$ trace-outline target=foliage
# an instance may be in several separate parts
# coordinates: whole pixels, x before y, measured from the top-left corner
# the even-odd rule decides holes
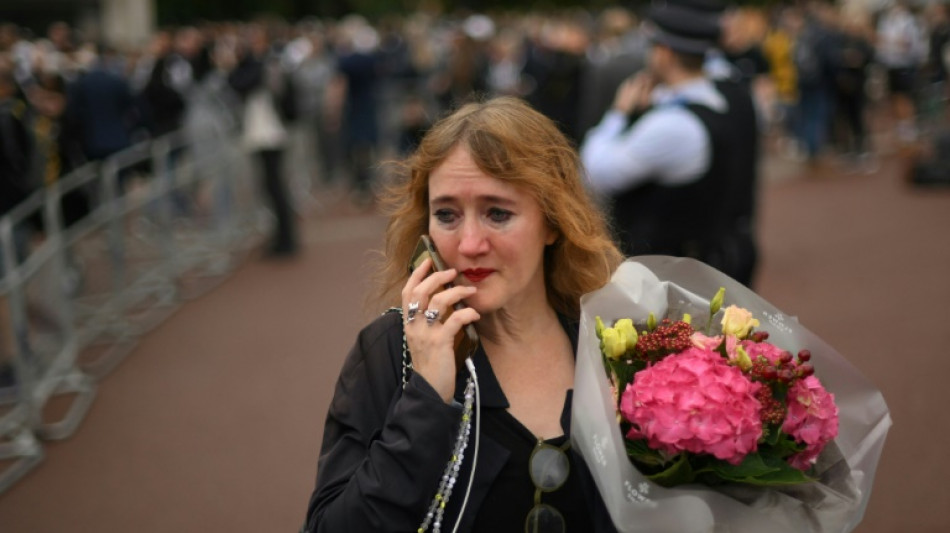
[[[261,15],[275,15],[290,20],[297,20],[309,17],[338,18],[351,13],[357,13],[373,19],[391,14],[407,13],[417,10],[423,10],[447,13],[459,11],[527,10],[549,10],[573,7],[596,9],[619,4],[634,7],[644,2],[620,2],[605,0],[580,1],[576,0],[491,0],[477,1],[469,0],[248,0],[156,0],[158,22],[162,25],[189,23],[198,20],[244,20]]]

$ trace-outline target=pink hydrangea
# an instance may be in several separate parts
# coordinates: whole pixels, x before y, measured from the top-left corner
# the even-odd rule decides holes
[[[838,409],[834,401],[834,395],[826,390],[815,376],[810,376],[804,379],[796,381],[789,390],[787,398],[788,408],[782,431],[791,436],[798,442],[806,445],[805,450],[789,458],[789,462],[792,466],[801,470],[807,470],[815,461],[826,444],[837,437],[839,428]]]
[[[787,353],[787,351],[767,342],[755,342],[748,340],[744,340],[739,343],[754,362],[758,356],[763,356],[773,365],[777,363],[781,357],[783,353]]]
[[[706,453],[734,464],[740,463],[745,456],[756,451],[758,441],[762,435],[760,416],[761,405],[755,396],[761,385],[751,381],[735,366],[731,366],[716,352],[694,347],[668,357],[636,374],[634,382],[628,385],[622,396],[620,406],[621,413],[633,426],[626,436],[631,439],[646,439],[649,447],[673,455],[681,452]]]

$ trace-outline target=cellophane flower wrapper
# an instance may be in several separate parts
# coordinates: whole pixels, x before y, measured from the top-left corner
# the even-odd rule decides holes
[[[622,263],[606,287],[582,297],[571,434],[576,448],[590,469],[615,526],[621,532],[678,533],[849,532],[862,520],[868,502],[877,465],[891,421],[883,395],[844,357],[789,316],[726,275],[696,260],[663,256],[639,256]],[[694,483],[665,489],[640,473],[628,459],[617,417],[616,404],[595,331],[595,316],[600,316],[607,325],[621,318],[631,318],[637,324],[644,324],[652,311],[658,320],[665,317],[676,319],[689,312],[696,328],[704,328],[709,316],[709,300],[721,286],[726,288],[726,304],[749,309],[761,323],[757,330],[769,332],[769,342],[793,353],[801,349],[810,349],[815,373],[827,390],[833,393],[839,409],[839,436],[823,450],[813,470],[818,480],[796,486],[762,487],[734,484],[712,487]],[[717,328],[721,312],[713,319]]]

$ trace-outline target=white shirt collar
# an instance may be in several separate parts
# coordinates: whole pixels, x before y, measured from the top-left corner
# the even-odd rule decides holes
[[[651,95],[651,99],[654,105],[675,104],[673,103],[684,104],[694,103],[706,106],[717,112],[725,112],[729,109],[726,100],[709,79],[701,77],[673,86],[661,85],[655,88]]]

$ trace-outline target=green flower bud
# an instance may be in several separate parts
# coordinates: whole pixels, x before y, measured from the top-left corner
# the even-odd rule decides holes
[[[595,316],[595,331],[598,339],[602,339],[602,335],[605,328],[605,326],[602,320],[599,316]]]
[[[736,349],[736,362],[740,369],[744,371],[748,371],[752,366],[752,361],[750,357],[743,347],[737,344]]]
[[[655,315],[651,312],[648,317],[647,324],[647,330],[649,331],[653,331],[656,327],[657,323]]]
[[[692,318],[690,314],[686,313],[684,313],[682,319],[682,321],[686,323],[687,324],[691,324]]]
[[[614,328],[624,336],[625,340],[625,350],[628,351],[635,349],[638,340],[638,336],[631,319],[626,318],[618,320],[614,325]]]
[[[719,289],[710,302],[710,314],[715,315],[721,308],[723,304],[725,291],[725,287],[720,287]]]

